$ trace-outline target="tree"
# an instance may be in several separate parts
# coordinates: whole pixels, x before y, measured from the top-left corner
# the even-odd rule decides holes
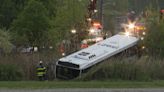
[[[149,54],[155,56],[162,56],[163,58],[164,54],[164,40],[163,42],[164,36],[164,22],[163,20],[159,20],[159,14],[158,10],[157,10],[152,7],[148,8],[146,12],[148,13],[147,20],[147,34],[145,40],[145,44],[147,48]]]
[[[14,20],[11,30],[13,31],[13,36],[15,40],[14,41],[16,45],[34,46],[42,46],[47,44],[48,33],[49,31],[50,25],[47,11],[42,2],[40,2],[36,0],[30,0],[27,5],[24,9],[23,11],[16,20]]]
[[[164,54],[164,40],[163,42],[164,36],[164,30],[163,32],[164,28],[164,23],[162,22],[158,23],[153,23],[152,27],[151,27],[147,30],[149,30],[148,36],[147,34],[146,42],[145,43],[149,53],[150,54],[154,56],[162,56],[163,58]]]
[[[76,25],[78,24],[82,24],[85,20],[85,16],[87,11],[87,2],[89,1],[85,0],[80,0],[82,1],[76,0],[62,0],[64,1],[60,0],[62,1],[58,1],[58,6],[56,16],[54,22],[55,20],[54,26],[54,30],[53,30],[56,35],[55,35],[59,40],[66,39],[70,38],[70,30],[74,28],[76,29]],[[81,30],[76,30],[79,31]]]
[[[12,48],[12,43],[11,45],[9,33],[5,30],[4,29],[0,29],[0,48],[3,52],[8,53],[10,52]]]
[[[58,0],[38,0],[38,1],[43,3],[43,4],[47,10],[48,12],[48,16],[52,19],[56,16],[57,8],[58,7],[61,7],[59,6],[58,6],[58,2],[61,2]]]
[[[8,29],[13,21],[15,18],[16,20],[17,15],[21,12],[24,7],[24,6],[27,1],[28,0],[0,0],[0,27],[3,28],[7,28]]]

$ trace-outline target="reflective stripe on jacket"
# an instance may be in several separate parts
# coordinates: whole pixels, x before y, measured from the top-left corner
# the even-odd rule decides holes
[[[38,67],[37,70],[37,76],[44,76],[42,75],[46,74],[46,68],[44,67]]]

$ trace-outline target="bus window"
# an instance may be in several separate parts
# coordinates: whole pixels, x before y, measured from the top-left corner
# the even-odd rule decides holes
[[[63,66],[57,65],[56,68],[56,76],[57,78],[66,79],[72,79],[77,77],[78,76],[79,76],[80,71],[75,69],[69,68]]]

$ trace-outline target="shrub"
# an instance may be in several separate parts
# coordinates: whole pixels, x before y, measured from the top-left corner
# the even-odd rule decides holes
[[[107,60],[107,61],[103,63],[98,66],[92,68],[88,73],[84,74],[81,78],[83,80],[136,80],[141,81],[158,80],[163,80],[164,78],[164,72],[160,71],[164,69],[164,62],[162,60],[158,60],[151,58],[146,57],[142,57],[137,59],[136,58],[128,59],[127,58],[113,59]]]
[[[0,67],[0,80],[3,81],[12,81],[21,80],[23,77],[23,73],[20,69],[20,68],[15,65],[7,64],[1,64]]]

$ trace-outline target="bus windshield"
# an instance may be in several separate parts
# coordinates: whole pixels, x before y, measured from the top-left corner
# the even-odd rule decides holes
[[[80,71],[75,69],[70,68],[58,65],[56,67],[56,77],[62,79],[72,79],[78,77],[80,73]]]

